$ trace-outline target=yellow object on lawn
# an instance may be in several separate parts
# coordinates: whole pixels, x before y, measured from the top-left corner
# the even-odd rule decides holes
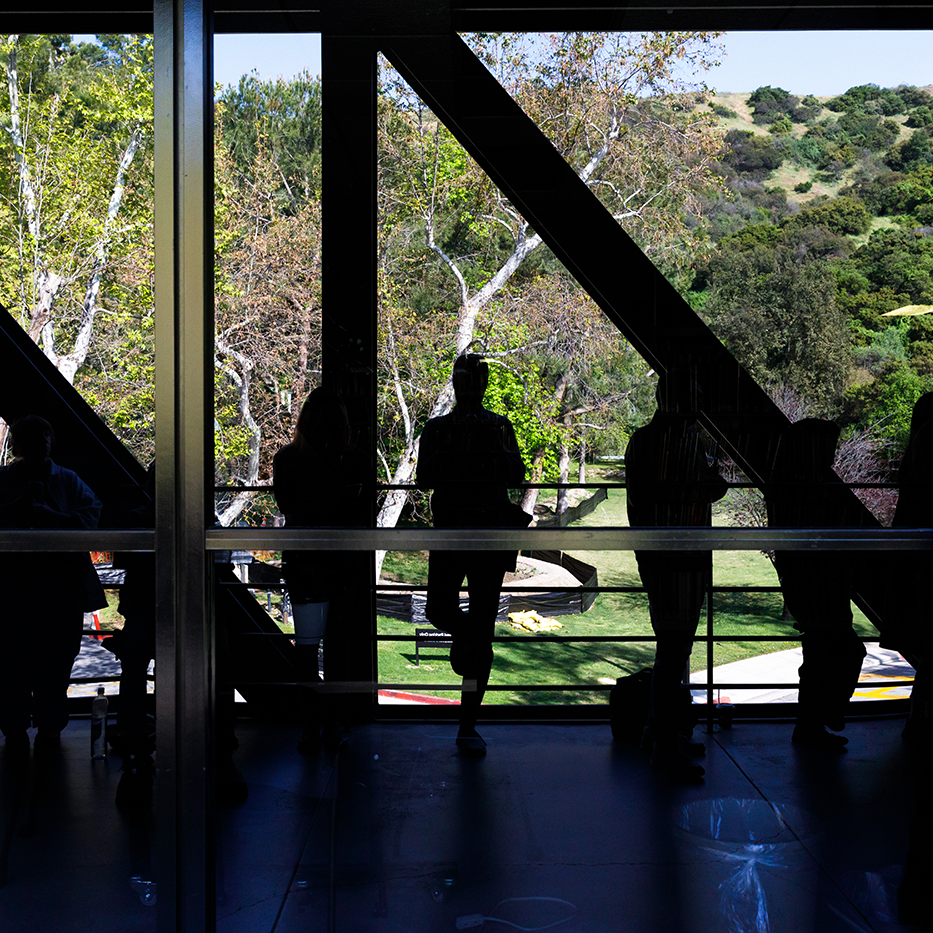
[[[534,633],[546,631],[554,631],[562,628],[562,624],[551,618],[543,617],[533,610],[508,613],[509,621],[512,627],[518,630]]]

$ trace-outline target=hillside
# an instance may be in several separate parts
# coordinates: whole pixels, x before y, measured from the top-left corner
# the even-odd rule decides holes
[[[882,88],[864,84],[836,97],[796,96],[766,85],[751,92],[713,95],[695,105],[696,114],[712,114],[725,139],[715,171],[719,183],[702,194],[702,219],[695,232],[710,245],[709,258],[696,264],[682,292],[757,379],[778,395],[790,393],[808,414],[832,416],[852,430],[869,430],[900,448],[905,444],[913,400],[933,388],[933,316],[922,313],[933,298],[933,87]],[[891,314],[906,306],[920,306],[920,314]]]

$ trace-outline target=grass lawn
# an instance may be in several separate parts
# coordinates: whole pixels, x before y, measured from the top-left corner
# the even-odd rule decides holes
[[[486,702],[491,704],[606,703],[605,691],[522,691],[519,685],[533,683],[553,685],[612,683],[616,677],[651,664],[654,646],[649,642],[567,644],[544,642],[529,633],[516,642],[496,643],[491,684],[511,688],[487,693]],[[754,635],[794,636],[791,622],[782,621],[783,600],[778,593],[714,593],[714,665],[796,646],[794,642],[715,642],[715,636]],[[601,593],[588,613],[558,617],[562,636],[652,636],[644,593]],[[414,686],[419,683],[458,685],[459,680],[449,667],[447,649],[420,650],[421,666],[415,666],[414,642],[382,641],[378,648],[380,681],[410,685],[415,692],[457,698],[458,692],[427,690]],[[713,586],[777,586],[777,578],[769,559],[758,551],[714,552]],[[600,586],[640,586],[634,553],[612,551],[567,552],[598,567]],[[610,490],[608,499],[575,526],[627,526],[624,490]],[[427,582],[425,554],[392,554],[385,565],[397,580],[417,584]],[[414,635],[414,625],[379,616],[378,633],[383,636]],[[692,670],[702,669],[706,663],[706,648],[698,643],[693,655]],[[856,611],[856,628],[862,635],[873,635],[876,630]],[[520,635],[506,623],[497,624],[497,635]],[[595,482],[604,478],[590,470],[589,479]],[[699,631],[705,631],[705,611]]]

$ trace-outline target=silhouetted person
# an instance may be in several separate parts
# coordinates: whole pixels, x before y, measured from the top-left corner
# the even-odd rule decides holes
[[[931,562],[928,552],[900,551],[887,563],[891,573],[896,574],[897,585],[888,586],[881,645],[899,650],[915,668],[916,674],[911,693],[911,710],[903,734],[906,741],[921,738],[929,728],[929,720],[925,713],[928,665],[924,663],[924,637],[929,625],[930,579]],[[926,393],[916,401],[912,414],[909,441],[899,467],[898,475],[899,493],[892,527],[905,528],[933,528],[933,393]]]
[[[508,488],[522,482],[526,471],[510,420],[485,409],[481,403],[488,384],[488,364],[477,354],[458,356],[452,374],[456,403],[451,413],[428,421],[420,438],[417,480],[420,489],[432,489],[431,506],[435,528],[524,527],[531,518],[509,500]],[[504,574],[515,567],[516,551],[430,551],[426,616],[433,626],[452,635],[451,667],[464,678],[457,746],[468,756],[480,757],[485,754],[485,742],[476,731],[476,722],[493,662],[492,643]],[[469,602],[467,613],[460,609],[459,592],[466,577]],[[475,680],[475,689],[468,689],[470,680]]]
[[[916,798],[903,879],[898,891],[898,913],[900,924],[933,927],[933,901],[929,893],[933,877],[933,797],[928,778],[933,761],[933,708],[927,687],[929,674],[929,655],[933,642],[930,626],[929,594],[931,562],[929,552],[899,551],[887,565],[896,577],[888,589],[882,644],[900,650],[917,670],[911,694],[911,709],[902,736],[919,755]],[[898,472],[899,494],[893,525],[900,528],[933,527],[933,393],[926,393],[916,401],[912,414],[909,441]]]
[[[156,603],[155,555],[151,553],[119,552],[114,555],[114,565],[125,570],[118,609],[124,620],[124,626],[101,644],[121,659],[120,702],[115,730],[111,732],[110,744],[123,760],[116,796],[116,807],[126,811],[146,809],[151,801],[155,771],[153,756],[156,746],[156,735],[149,717],[148,670],[150,661],[155,657]],[[216,799],[223,804],[240,804],[248,798],[248,784],[234,763],[233,755],[237,748],[235,696],[230,674],[231,658],[226,622],[229,603],[226,589],[216,587],[216,633],[215,644],[216,682],[214,734]],[[149,466],[142,505],[122,514],[121,527],[142,528],[154,527],[155,463]],[[224,558],[225,552],[215,552],[213,567],[218,578],[229,582],[233,577],[232,566]]]
[[[857,562],[853,554],[840,551],[775,551],[775,566],[781,583],[785,604],[802,636],[803,662],[799,670],[798,718],[793,734],[793,743],[831,750],[842,750],[848,740],[831,732],[845,729],[845,710],[858,681],[865,649],[852,627],[851,600],[857,578]],[[839,429],[832,421],[804,419],[786,427],[780,438],[772,476],[766,495],[770,528],[845,527],[857,524],[858,518],[846,497],[839,495],[839,481],[832,469]]]
[[[657,391],[658,408],[650,423],[633,434],[625,453],[628,520],[632,527],[710,527],[713,502],[723,497],[728,488],[704,445],[697,422],[699,389],[684,371],[661,376]],[[653,769],[684,779],[699,779],[706,772],[690,758],[705,753],[702,744],[690,742],[690,733],[682,730],[682,682],[687,669],[712,564],[711,551],[635,551],[639,572],[648,596],[650,620],[657,639],[650,691],[650,709],[644,744],[650,746]]]
[[[155,559],[154,554],[141,552],[119,552],[114,555],[114,566],[125,570],[124,579],[119,592],[118,610],[124,619],[124,627],[102,642],[102,646],[113,652],[121,662],[118,711],[115,730],[111,734],[110,744],[124,759],[116,795],[116,805],[123,810],[147,806],[151,799],[154,773],[152,754],[155,747],[155,737],[148,716],[148,667],[155,654],[156,598]],[[154,462],[148,469],[144,503],[124,515],[122,524],[128,527],[153,527],[155,518],[154,500]]]
[[[5,554],[0,565],[0,587],[3,593],[3,649],[0,653],[0,725],[8,747],[27,749],[31,707],[33,724],[37,727],[36,746],[53,746],[68,722],[67,693],[73,663],[80,650],[84,614],[106,606],[106,597],[88,553],[11,553]],[[0,470],[0,525],[9,528],[57,529],[95,529],[102,505],[90,488],[74,473],[49,459],[54,438],[50,423],[40,417],[27,414],[11,426],[13,462]]]
[[[909,844],[904,867],[904,875],[898,891],[898,919],[901,924],[933,929],[933,898],[930,893],[933,880],[933,793],[929,778],[930,770],[933,765],[933,703],[927,693],[921,697],[913,696],[912,717],[923,720],[914,727],[911,743],[918,756],[915,806],[910,828]],[[933,636],[928,625],[919,646],[920,651],[926,658],[933,647]]]
[[[293,441],[275,454],[273,465],[273,486],[278,507],[285,517],[286,527],[364,527],[369,525],[369,502],[362,490],[369,485],[369,463],[364,453],[351,444],[351,426],[345,405],[336,391],[322,385],[311,392],[300,412]],[[324,637],[323,664],[325,682],[349,680],[351,650],[348,621],[356,610],[362,586],[366,583],[370,556],[368,552],[321,550],[313,551],[286,551],[283,555],[285,581],[297,628],[299,615],[309,607],[326,605],[326,633]],[[334,748],[346,738],[336,696],[327,696],[320,710],[316,696],[311,697],[310,722],[298,745],[301,752],[315,752],[322,742]],[[317,645],[295,646],[303,656],[308,681],[318,680]]]

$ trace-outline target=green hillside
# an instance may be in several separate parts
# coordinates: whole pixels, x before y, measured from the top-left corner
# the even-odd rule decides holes
[[[883,88],[863,84],[833,98],[795,95],[766,85],[748,93],[717,94],[696,103],[696,114],[713,115],[723,140],[711,187],[702,194],[702,219],[695,231],[708,239],[709,250],[680,285],[685,297],[751,372],[775,397],[790,398],[799,412],[837,418],[850,433],[865,430],[894,453],[906,443],[911,405],[922,392],[933,390],[933,316],[923,312],[933,301],[933,100],[930,87]],[[913,305],[913,315],[890,314]]]

